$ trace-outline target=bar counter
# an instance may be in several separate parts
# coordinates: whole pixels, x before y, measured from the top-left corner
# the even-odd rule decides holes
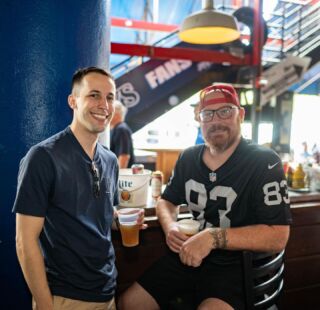
[[[281,309],[315,309],[320,307],[320,192],[302,193],[288,191],[291,202],[291,209],[293,221],[291,228],[289,241],[286,249],[285,272],[285,279],[284,292],[281,299]],[[163,233],[155,214],[154,202],[144,209],[146,215],[145,220],[149,227],[145,230],[140,232],[140,243],[138,247],[126,248],[121,245],[121,237],[119,231],[113,231],[113,242],[116,254],[116,263],[118,270],[118,294],[120,293],[137,279],[151,264],[168,251]],[[185,207],[180,208],[179,218],[189,217],[190,215]]]

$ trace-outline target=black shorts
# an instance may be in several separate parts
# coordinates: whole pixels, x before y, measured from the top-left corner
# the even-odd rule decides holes
[[[224,301],[237,310],[245,309],[245,308],[241,259],[232,260],[232,262],[213,262],[212,258],[208,257],[203,261],[200,267],[195,268],[182,264],[177,253],[170,252],[169,254],[163,257],[149,268],[137,282],[157,301],[162,310],[169,309],[169,302],[174,298],[178,296],[184,296],[188,295],[188,301],[192,297],[194,309],[204,300],[208,298],[217,298]]]

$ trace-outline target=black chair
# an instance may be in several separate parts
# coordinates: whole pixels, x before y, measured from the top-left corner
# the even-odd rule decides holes
[[[284,251],[275,254],[269,253],[260,253],[248,251],[242,251],[242,260],[245,297],[246,310],[259,309],[275,309],[278,300],[283,287],[284,254]],[[197,308],[193,304],[194,300],[192,295],[185,294],[181,294],[172,299],[167,310],[193,310]]]
[[[259,253],[247,251],[243,252],[244,285],[246,298],[246,309],[250,310],[253,309],[267,309],[273,306],[276,306],[283,287],[284,254],[284,250],[281,252],[276,254],[266,253]]]

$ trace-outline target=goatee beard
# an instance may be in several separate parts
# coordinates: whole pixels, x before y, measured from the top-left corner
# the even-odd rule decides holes
[[[229,148],[232,144],[228,143],[230,141],[225,141],[225,143],[223,144],[221,143],[217,144],[219,143],[212,144],[214,143],[209,144],[208,141],[206,144],[217,153],[222,153]]]
[[[207,135],[206,144],[211,148],[217,153],[222,153],[226,150],[234,143],[236,139],[235,137],[231,137],[230,129],[228,127],[221,125],[212,125],[209,129],[207,133]],[[218,138],[210,137],[210,135],[215,133],[217,130],[224,131],[227,133],[227,137],[222,139]]]

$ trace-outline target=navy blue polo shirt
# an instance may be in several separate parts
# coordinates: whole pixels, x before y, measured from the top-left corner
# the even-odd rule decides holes
[[[124,122],[122,122],[118,124],[110,131],[110,149],[118,158],[120,154],[121,155],[125,154],[126,155],[130,155],[130,157],[127,168],[128,167],[129,168],[135,163],[135,159],[133,143],[132,138],[132,132],[128,125]]]
[[[114,296],[116,281],[115,255],[111,240],[111,226],[113,218],[113,206],[118,204],[118,192],[117,188],[118,176],[118,166],[116,156],[111,152],[98,143],[95,152],[93,161],[100,174],[100,194],[97,198],[94,193],[94,180],[92,170],[92,162],[69,128],[32,147],[20,163],[17,193],[13,211],[22,214],[45,218],[44,226],[40,236],[40,244],[43,252],[48,281],[52,294],[69,298],[87,301],[100,302],[109,300]]]

